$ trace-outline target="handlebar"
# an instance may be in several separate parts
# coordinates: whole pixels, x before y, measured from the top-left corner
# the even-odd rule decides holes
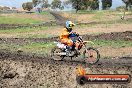
[[[83,41],[83,40],[79,35],[78,40],[79,42],[88,43],[94,44],[94,42],[90,41]]]
[[[78,40],[79,42],[83,42],[83,39],[79,36],[78,35]]]

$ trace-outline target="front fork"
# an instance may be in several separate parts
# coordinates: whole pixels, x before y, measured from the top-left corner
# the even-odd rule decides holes
[[[89,57],[93,57],[93,55],[91,51],[89,50],[88,49],[84,43],[84,47],[87,54],[89,54]]]

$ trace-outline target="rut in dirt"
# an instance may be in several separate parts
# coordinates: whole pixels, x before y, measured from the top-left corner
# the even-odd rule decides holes
[[[94,66],[98,68],[106,68],[121,67],[127,67],[132,68],[132,57],[124,57],[112,58],[106,59],[100,58],[99,62],[93,65],[92,65],[85,63],[83,59],[81,58],[73,58],[72,60],[69,58],[64,58],[64,60],[60,61],[56,61],[50,58],[50,54],[49,56],[45,56],[41,55],[28,53],[20,52],[14,52],[7,50],[3,50],[5,49],[1,50],[0,51],[0,59],[4,59],[2,60],[8,59],[16,61],[20,61],[33,62],[38,62],[42,64],[48,64],[57,65],[55,66],[60,65],[75,66],[81,65],[85,67],[89,66],[91,66],[89,67]]]
[[[35,54],[27,54],[22,51],[22,53],[16,52],[18,51],[14,52],[10,52],[9,50],[0,50],[0,58],[3,59],[8,58],[12,58],[14,60],[20,60],[31,61],[35,61],[33,60],[40,62],[41,64],[41,61],[44,63],[57,65],[58,64],[62,65],[64,64],[70,66],[70,65],[74,65],[76,66],[82,64],[84,66],[88,65],[87,64],[80,60],[74,59],[72,60],[68,59],[64,59],[64,61],[55,61],[48,57],[51,57],[49,56],[47,57],[43,56],[39,56]],[[86,40],[102,39],[105,40],[119,40],[132,41],[132,31],[128,31],[124,32],[120,32],[106,33],[98,35],[92,36],[94,35],[83,35],[83,39]],[[37,43],[43,42],[46,43],[51,42],[58,41],[58,37],[53,37],[49,38],[31,38],[33,39],[29,38],[0,38],[0,43],[3,44],[3,43],[12,44],[22,45],[34,43],[34,42]],[[132,58],[130,57],[123,57],[124,58],[126,59],[122,59],[122,57],[120,58],[116,59],[110,59],[112,58],[106,59],[100,59],[100,61],[94,66],[99,67],[106,67],[119,66],[132,67]]]
[[[83,39],[87,41],[87,40],[91,41],[96,39],[105,40],[119,40],[132,41],[132,31],[128,31],[124,32],[119,32],[105,33],[98,35],[87,35],[89,34],[82,35]],[[0,38],[0,43],[14,44],[23,45],[32,43],[36,43],[45,42],[46,43],[50,42],[59,41],[59,37],[57,36],[58,37],[43,38]]]
[[[63,26],[61,25],[65,26],[65,22],[68,20],[71,20],[68,18],[66,18],[62,16],[56,12],[50,12],[50,14],[51,14],[55,17],[56,21],[57,24]]]
[[[75,72],[77,67],[81,65],[82,66],[85,68],[88,68],[89,73],[94,73],[98,72],[104,74],[112,72],[117,73],[117,74],[121,72],[117,70],[125,71],[123,70],[126,69],[124,70],[128,72],[128,70],[131,74],[132,72],[131,66],[123,66],[119,65],[119,66],[110,67],[106,64],[112,65],[109,63],[111,62],[107,60],[106,63],[104,60],[102,63],[102,61],[95,65],[91,66],[80,61],[73,61],[65,59],[65,61],[56,61],[52,60],[48,57],[46,57],[38,55],[28,54],[26,53],[12,52],[8,50],[0,50],[0,66],[1,64],[0,71],[0,87],[3,88],[38,88],[38,86],[46,87],[47,82],[50,87],[47,88],[62,88],[66,87],[69,88],[73,88],[73,86],[75,86],[74,88],[84,88],[82,87],[77,87],[76,80],[76,74]],[[86,88],[96,88],[94,85],[88,84]],[[127,58],[129,60],[131,59],[132,61],[132,58]],[[132,86],[130,85],[129,84],[125,86]],[[104,85],[105,87],[110,85]],[[126,58],[121,58],[122,60]],[[102,88],[103,84],[101,87],[98,88]],[[108,67],[104,66],[107,65]],[[90,85],[90,87],[88,86]],[[128,87],[124,87],[126,88]],[[130,61],[129,62],[130,64]]]

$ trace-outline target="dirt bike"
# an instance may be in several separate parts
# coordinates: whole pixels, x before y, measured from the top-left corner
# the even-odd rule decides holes
[[[61,43],[62,42],[54,42],[57,44],[51,51],[51,55],[52,59],[57,60],[63,60],[65,56],[66,57],[71,57],[72,60],[73,57],[77,57],[81,55],[82,55],[82,57],[86,63],[93,64],[97,63],[99,60],[100,56],[99,51],[95,48],[91,47],[87,47],[86,44],[89,43],[94,43],[90,41],[83,41],[82,37],[81,36],[77,36],[71,39],[74,40],[72,39],[77,40],[76,43],[77,41],[79,45],[77,49],[75,49],[75,48],[68,51],[66,51],[66,45]],[[82,48],[84,48],[83,50],[82,52]]]

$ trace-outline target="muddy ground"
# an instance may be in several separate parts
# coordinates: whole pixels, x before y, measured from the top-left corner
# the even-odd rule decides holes
[[[128,74],[132,75],[132,58],[130,57],[117,58],[109,59],[101,59],[96,65],[92,65],[92,66],[85,63],[81,60],[75,60],[75,59],[71,61],[70,59],[66,59],[63,61],[55,61],[49,58],[42,56],[28,54],[22,53],[13,52],[5,50],[0,50],[0,87],[3,88],[131,88],[132,84],[132,83],[124,84],[86,84],[83,86],[78,85],[76,82],[76,68],[81,65],[85,68],[87,68],[87,73],[92,74]],[[124,87],[119,87],[122,86]]]
[[[68,58],[64,59],[64,61],[55,61],[50,58],[51,57],[46,57],[41,55],[33,54],[22,52],[13,52],[9,50],[0,50],[0,87],[3,88],[131,88],[132,84],[132,82],[127,84],[86,84],[83,86],[78,85],[76,81],[76,70],[78,66],[82,65],[86,70],[88,74],[128,74],[132,75],[132,57],[119,57],[103,59],[101,58],[99,62],[95,65],[91,65],[84,63],[82,59],[78,59],[74,58],[75,59],[71,60]],[[85,40],[99,39],[108,40],[122,40],[131,41],[132,39],[132,32],[128,31],[124,32],[120,32],[110,33],[101,34],[96,36],[90,35],[85,35],[83,36]],[[58,39],[57,38],[58,37],[48,39],[44,38],[30,39],[30,42],[29,39],[19,38],[1,38],[0,41],[2,43],[4,42],[10,44],[14,43],[17,44],[27,44],[33,42],[50,42]]]
[[[0,50],[0,88],[131,88],[132,84],[132,82],[127,84],[86,84],[83,86],[78,85],[76,81],[76,70],[78,66],[82,65],[86,70],[88,74],[128,74],[132,75],[132,57],[118,57],[103,59],[101,58],[99,62],[95,65],[91,65],[84,63],[82,59],[78,59],[74,58],[75,59],[71,60],[68,58],[64,59],[64,61],[55,61],[50,58],[51,57],[46,57],[42,55],[33,54],[29,53],[13,51],[2,49],[4,50]],[[105,33],[98,35],[83,35],[83,38],[86,40],[100,39],[107,40],[121,40],[132,41],[132,33],[131,31],[127,31],[125,32],[121,32]],[[29,38],[0,38],[0,43],[14,44],[21,45],[28,44],[34,42],[52,42],[56,40],[58,40],[58,36],[53,38]],[[67,18],[61,17],[60,16],[53,13],[54,17],[55,17],[58,24],[62,25]]]
[[[91,41],[96,39],[107,40],[119,40],[132,41],[132,31],[127,31],[123,32],[117,32],[105,33],[97,35],[89,35],[87,34],[83,35],[79,35],[82,36],[84,40],[91,40]],[[5,43],[10,44],[14,43],[15,44],[22,45],[31,43],[36,42],[36,43],[39,42],[39,43],[42,42],[48,43],[47,42],[59,41],[59,37],[52,37],[50,38],[0,38],[0,43]]]

